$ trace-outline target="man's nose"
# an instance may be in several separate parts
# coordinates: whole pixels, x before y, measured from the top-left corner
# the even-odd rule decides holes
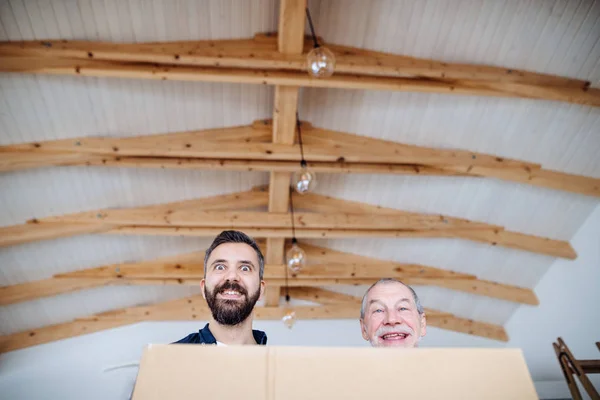
[[[394,325],[399,324],[402,322],[402,318],[394,311],[389,311],[391,312],[387,312],[385,316],[384,323],[388,325]]]
[[[229,281],[235,281],[235,282],[239,281],[239,277],[238,270],[237,268],[229,268],[224,278]]]

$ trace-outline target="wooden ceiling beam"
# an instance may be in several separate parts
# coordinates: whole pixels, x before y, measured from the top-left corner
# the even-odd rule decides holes
[[[299,163],[295,161],[251,160],[182,158],[170,157],[128,157],[108,156],[68,153],[62,153],[66,158],[53,160],[47,159],[45,153],[37,155],[30,153],[24,153],[25,157],[36,158],[36,163],[24,164],[10,163],[3,172],[47,166],[97,166],[170,169],[211,170],[262,172],[282,172],[291,173],[297,171]],[[477,176],[469,173],[462,173],[420,164],[351,163],[335,161],[337,162],[307,162],[308,168],[318,173],[339,173],[348,174],[352,173],[377,174],[418,175],[429,176]],[[81,157],[68,158],[73,154]],[[558,190],[575,191],[566,188]]]
[[[482,280],[473,275],[423,265],[402,263],[351,254],[302,243],[311,263],[298,274],[289,274],[289,286],[323,286],[333,284],[355,285],[360,284],[371,284],[378,279],[388,277],[399,279],[409,284],[435,286],[526,304],[537,305],[538,301],[532,290],[515,286]],[[0,306],[93,287],[112,284],[121,285],[197,285],[203,276],[204,252],[199,251],[152,260],[117,264],[59,274],[49,279],[0,288]],[[283,285],[285,280],[285,265],[266,264],[264,277],[270,287]],[[264,250],[266,245],[259,240],[259,246]]]
[[[296,238],[301,239],[332,239],[367,238],[450,238],[470,240],[487,244],[521,250],[560,258],[573,259],[577,258],[576,252],[568,242],[564,241],[498,230],[481,230],[475,231],[453,230],[382,230],[330,229],[308,229],[296,228]],[[173,227],[131,226],[125,226],[111,229],[107,234],[170,236],[213,237],[221,232],[223,228]],[[246,233],[255,238],[263,238],[282,237],[291,238],[290,228],[239,228]]]
[[[361,213],[340,213],[340,208],[326,213],[296,213],[297,238],[334,237],[424,237],[459,238],[540,253],[557,257],[576,258],[576,254],[568,242],[514,232],[506,231],[502,227],[439,215],[411,213],[397,211],[393,214],[384,212],[373,215]],[[41,219],[39,224],[60,222],[85,224],[96,223],[104,227],[111,224],[114,228],[111,233],[205,236],[214,236],[224,229],[240,229],[254,237],[267,238],[290,237],[291,219],[289,213],[276,213],[232,211],[168,210],[159,212],[137,209],[112,209],[101,211],[88,212]],[[317,206],[321,211],[326,206],[320,201]],[[9,232],[16,227],[8,227]],[[337,199],[336,203],[345,201]]]
[[[66,222],[64,221],[58,222],[45,219],[34,219],[25,224],[4,227],[0,227],[0,247],[4,247],[42,240],[46,240],[92,233],[103,233],[114,229],[114,225],[99,223]],[[263,188],[257,188],[248,191],[202,198],[135,208],[140,212],[154,214],[164,214],[174,210],[178,210],[184,212],[192,210],[240,210],[267,205],[268,197]],[[96,217],[102,214],[103,210],[92,211]]]
[[[109,285],[115,280],[111,278],[107,279],[91,278],[62,278],[60,279],[52,277],[47,279],[0,287],[0,306],[4,306],[21,302],[29,301],[91,288]]]
[[[430,231],[412,232],[412,237],[441,237],[466,239],[484,243],[523,250],[558,257],[573,259],[577,257],[576,252],[568,242],[510,231],[500,228],[474,231],[457,229],[452,231],[440,232],[436,236]],[[299,209],[322,213],[337,213],[341,212],[350,213],[361,213],[373,215],[392,215],[405,216],[410,213],[404,211],[334,198],[313,193],[309,193],[302,196],[296,196],[296,204]],[[411,234],[406,232],[390,232],[388,237],[405,237]],[[343,237],[344,232],[326,232],[331,237]]]
[[[235,228],[291,229],[292,222],[290,212],[230,211],[206,211],[195,209],[182,209],[152,210],[132,208],[130,209],[109,209],[71,214],[40,219],[40,225],[45,222],[96,223],[101,225],[124,226],[178,227]],[[433,214],[406,213],[369,215],[364,213],[346,213],[337,211],[327,213],[305,212],[293,213],[296,226],[306,229],[381,230],[485,230],[502,230],[500,226]]]
[[[172,285],[195,286],[199,285],[202,275],[183,277],[148,277],[149,273],[135,272],[115,278],[104,278],[104,272],[91,272],[84,277],[79,278],[78,272],[74,272],[44,280],[6,286],[0,289],[0,305],[8,305],[81,290],[110,285],[129,286],[147,285],[151,286]],[[288,287],[318,287],[336,285],[369,285],[382,277],[389,277],[401,280],[407,284],[417,286],[432,286],[529,305],[539,305],[539,300],[532,290],[504,284],[472,278],[458,279],[435,279],[416,277],[412,277],[406,274],[392,273],[377,277],[307,277],[297,276],[288,278]],[[285,278],[265,278],[269,287],[280,287],[285,286]]]
[[[0,72],[13,72],[22,73],[138,79],[204,82],[214,82],[307,87],[339,89],[396,91],[435,93],[476,96],[512,97],[565,102],[600,107],[600,89],[596,88],[564,86],[536,85],[514,82],[460,79],[433,79],[425,77],[396,77],[337,73],[326,79],[316,79],[311,77],[304,71],[295,71],[260,69],[190,66],[93,60],[78,60],[44,57],[5,56],[1,58]]]
[[[337,272],[338,277],[349,278],[366,276],[379,278],[391,277],[405,281],[413,285],[431,285],[478,295],[486,296],[531,305],[538,305],[539,301],[534,292],[530,289],[480,279],[473,275],[455,272],[450,270],[415,264],[399,263],[392,260],[385,260],[337,251],[327,248],[310,245],[303,243],[302,245],[311,263],[328,265],[330,270],[337,265],[341,265],[343,270],[350,272],[350,277],[344,275],[341,271]],[[312,270],[309,269],[302,274],[310,275]],[[374,275],[367,275],[370,271],[374,271]]]
[[[477,166],[435,166],[418,163],[366,163],[348,162],[344,160],[332,162],[307,162],[308,167],[313,171],[319,173],[412,175],[417,176],[457,176],[481,178],[493,178],[557,190],[571,192],[591,196],[600,197],[600,179],[542,169],[512,168],[489,168]],[[208,159],[172,157],[140,157],[97,155],[82,153],[34,153],[26,151],[20,152],[3,153],[0,162],[0,172],[5,172],[49,166],[89,166],[176,169],[264,172],[283,172],[290,173],[298,170],[298,161],[230,159]]]
[[[342,280],[355,278],[376,280],[385,277],[392,277],[400,279],[422,279],[424,285],[429,280],[435,281],[448,279],[455,280],[476,280],[476,276],[423,265],[401,263],[358,256],[349,253],[333,252],[350,261],[346,262],[338,261],[329,262],[310,257],[310,263],[299,273],[289,273],[289,279],[300,282],[305,280],[336,279]],[[147,261],[117,264],[106,266],[86,269],[55,275],[56,278],[132,279],[201,279],[204,273],[203,266],[204,252],[197,252],[187,254]],[[285,279],[285,265],[267,265],[264,276],[266,280]],[[316,247],[303,243],[302,245],[306,250],[309,257]]]
[[[508,335],[502,326],[472,320],[458,317],[452,314],[443,312],[436,310],[425,308],[425,312],[428,325],[452,331],[474,335],[501,341],[508,341]],[[339,293],[324,289],[314,288],[291,288],[290,294],[293,295],[293,298],[318,302],[322,304],[354,304],[360,311],[361,299],[353,296]]]
[[[114,264],[56,275],[47,279],[0,287],[0,306],[39,299],[45,297],[68,293],[80,290],[109,285],[136,285],[143,284],[141,279],[137,281],[125,281],[122,277],[133,278],[130,272],[138,270],[140,279],[145,271],[147,277],[153,271],[166,271],[171,270],[176,271],[180,270],[187,271],[197,269],[196,265],[200,266],[200,274],[193,277],[199,282],[203,275],[204,250],[172,256],[164,257],[157,259],[127,263]],[[264,250],[264,242],[259,240],[258,245]],[[176,283],[180,275],[173,275]]]
[[[69,322],[29,330],[8,335],[0,336],[0,353],[7,352],[104,330],[146,321],[203,321],[209,319],[210,313],[205,302],[200,295],[189,298],[182,299],[150,306],[131,307],[94,315]],[[358,311],[354,305],[328,305],[324,306],[295,306],[294,310],[298,319],[341,319],[356,318]],[[256,307],[254,311],[255,319],[264,320],[277,320],[282,318],[286,310],[279,307]]]
[[[384,219],[386,226],[403,220],[397,217],[383,218],[377,217],[367,221],[365,216],[360,215],[356,217],[345,214],[331,214],[326,216],[327,220],[342,222],[341,225],[348,226],[359,223],[364,225],[373,224],[371,229],[343,228],[296,228],[296,237],[300,239],[321,239],[369,237],[388,238],[451,238],[464,239],[499,246],[527,251],[560,258],[575,259],[577,255],[569,242],[502,230],[502,228],[484,228],[482,224],[473,225],[474,229],[451,228],[442,226],[443,229],[431,229],[431,227],[411,228],[399,227],[384,230],[374,224]],[[105,233],[112,234],[170,236],[214,237],[224,229],[238,229],[255,238],[290,238],[291,234],[285,214],[274,214],[271,222],[279,219],[283,227],[247,227],[254,221],[260,220],[260,213],[249,213],[242,217],[245,226],[226,223],[221,220],[217,226],[205,227],[183,226],[115,225]],[[5,246],[29,242],[42,239],[36,237],[15,236],[13,233],[31,224],[0,228],[0,244]],[[322,224],[318,217],[323,214],[300,214],[297,218],[305,218],[315,224]],[[241,213],[231,214],[217,214],[213,212],[210,217],[217,220],[227,215],[227,218],[240,217]],[[60,227],[63,223],[53,222],[53,226]],[[54,229],[63,236],[67,236],[62,230]],[[99,225],[104,232],[105,227]],[[352,220],[346,223],[346,219]]]
[[[13,153],[24,154],[31,152],[43,157],[48,152],[55,158],[57,152],[68,153],[72,152],[109,156],[194,158],[203,159],[230,159],[272,161],[294,161],[299,163],[301,159],[299,145],[295,144],[244,142],[227,142],[227,147],[221,142],[198,139],[181,140],[175,135],[171,138],[155,138],[151,135],[132,138],[120,138],[96,137],[60,140],[1,147],[0,153]],[[429,149],[400,145],[395,150],[379,151],[375,148],[366,148],[352,147],[340,144],[308,144],[304,145],[306,161],[313,162],[378,163],[385,164],[421,164],[435,166],[505,168],[506,162],[503,158],[478,155],[474,153],[456,150],[448,151]],[[518,162],[520,167],[539,168],[537,164]],[[18,156],[12,155],[12,161],[19,161]],[[400,151],[400,146],[405,148]]]
[[[2,353],[104,330],[146,321],[200,321],[209,319],[210,313],[203,298],[199,295],[148,306],[131,307],[106,312],[64,323],[29,330],[8,335],[0,336],[0,353]],[[316,288],[302,288],[292,292],[295,298],[311,301],[319,300],[320,306],[292,306],[298,319],[351,319],[358,318],[360,313],[360,299]],[[449,313],[426,309],[428,325],[502,341],[508,340],[506,333],[501,326],[461,318]],[[280,320],[287,309],[280,307],[255,307],[255,319],[264,320]]]
[[[295,104],[294,90],[280,87],[276,92],[275,125],[268,120],[256,121],[250,126],[124,138],[80,138],[5,146],[0,146],[0,172],[54,165],[83,165],[259,171],[289,173],[297,170],[300,157],[299,147],[294,142]],[[317,172],[338,173],[368,173],[486,177],[600,197],[600,179],[542,169],[540,165],[506,158],[460,150],[436,149],[408,145],[317,128],[303,121],[303,133],[309,167]],[[283,124],[283,119],[291,119],[291,123]],[[287,132],[285,139],[281,132]]]
[[[263,84],[361,89],[423,91],[477,95],[510,96],[564,101],[599,106],[600,102],[600,89],[589,89],[590,82],[512,69],[478,65],[454,64],[394,55],[343,46],[328,45],[336,55],[336,74],[330,79],[310,79],[305,72],[305,56],[302,51],[292,54],[280,51],[280,43],[286,43],[290,34],[283,30],[279,38],[260,35],[254,39],[225,41],[207,41],[164,43],[126,44],[66,41],[0,42],[0,70],[7,72],[45,73],[158,79],[215,81]],[[296,29],[290,24],[283,24],[280,29]],[[305,42],[303,52],[310,50],[310,44]]]
[[[92,233],[99,233],[108,232],[114,228],[113,226],[100,224],[72,223],[56,223],[48,222],[40,223],[37,219],[33,219],[28,223],[19,225],[0,227],[0,247],[4,247],[22,244],[37,241],[54,239]]]
[[[259,33],[248,39],[137,43],[116,43],[62,40],[0,42],[0,59],[12,57],[40,57],[75,60],[92,60],[162,64],[169,65],[306,71],[306,53],[312,49],[312,39],[304,37],[302,43],[297,43],[297,37],[290,39],[290,32],[295,33],[304,26],[291,26],[295,21],[280,17],[279,30],[284,36],[273,33]],[[327,43],[322,38],[318,41],[328,47],[336,55],[336,72],[348,74],[401,77],[425,77],[434,79],[475,80],[507,82],[564,87],[585,88],[591,86],[588,81],[515,69],[481,65],[450,63],[404,56]],[[279,8],[295,16],[293,5]],[[295,51],[287,52],[279,46],[290,43]]]

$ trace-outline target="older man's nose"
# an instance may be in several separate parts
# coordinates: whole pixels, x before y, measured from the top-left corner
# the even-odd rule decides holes
[[[402,320],[396,313],[392,311],[393,312],[388,312],[385,317],[384,322],[389,325],[393,325],[398,324],[402,322]]]

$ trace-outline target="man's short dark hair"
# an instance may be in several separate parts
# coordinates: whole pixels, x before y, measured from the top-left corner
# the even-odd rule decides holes
[[[220,233],[214,240],[211,245],[206,251],[204,262],[204,277],[206,277],[207,266],[208,260],[213,250],[220,245],[227,243],[243,243],[248,245],[254,249],[257,255],[259,263],[259,276],[261,280],[263,279],[264,269],[264,258],[262,253],[256,242],[252,238],[240,231],[228,230]]]

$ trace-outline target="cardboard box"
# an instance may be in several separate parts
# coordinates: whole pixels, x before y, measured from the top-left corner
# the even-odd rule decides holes
[[[235,346],[225,347],[179,344],[175,345],[151,345],[144,351],[133,396],[133,400],[176,399],[262,399],[275,400],[400,398],[408,399],[538,399],[521,351],[517,349],[393,349],[371,348],[332,348],[253,346]]]

